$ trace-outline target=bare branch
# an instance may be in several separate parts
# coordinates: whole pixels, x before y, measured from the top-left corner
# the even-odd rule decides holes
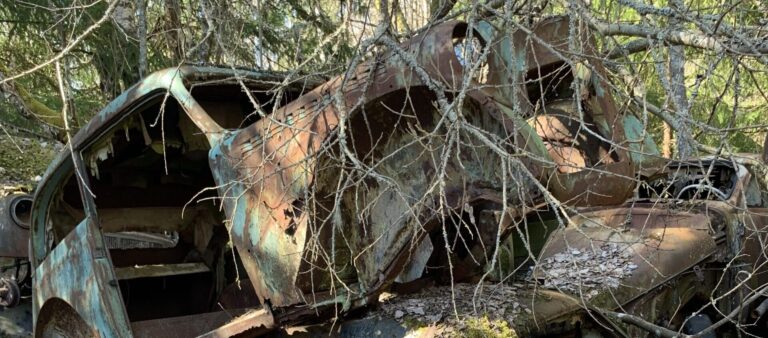
[[[30,74],[58,61],[67,54],[85,38],[88,36],[110,18],[111,14],[119,3],[119,1],[112,1],[102,17],[73,40],[70,44],[65,47],[58,53],[54,57],[36,65],[36,66],[17,74],[0,80],[0,85]]]

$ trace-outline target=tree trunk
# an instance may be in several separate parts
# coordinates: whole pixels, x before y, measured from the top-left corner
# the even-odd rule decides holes
[[[181,9],[180,6],[179,0],[165,0],[166,34],[166,39],[168,47],[172,54],[174,63],[178,63],[182,61],[184,57],[185,41],[181,21],[179,15]]]
[[[437,20],[441,19],[447,15],[454,6],[456,4],[456,0],[430,0],[430,13],[433,20]]]
[[[669,47],[669,65],[670,89],[671,100],[676,109],[680,127],[677,131],[677,143],[678,157],[681,159],[686,159],[692,156],[695,150],[691,139],[689,119],[690,114],[685,82],[685,52],[683,46],[675,45]],[[686,11],[682,0],[672,0],[670,5],[678,12]],[[670,25],[674,27],[680,26],[679,20],[675,18],[670,18]]]
[[[147,26],[146,9],[147,5],[145,0],[137,0],[137,32],[139,43],[139,66],[138,70],[139,72],[139,77],[143,79],[147,74]]]
[[[76,112],[75,103],[72,97],[71,75],[68,55],[64,55],[61,59],[60,63],[63,64],[63,80],[57,84],[63,88],[59,88],[62,94],[61,99],[65,102],[62,102],[62,106],[68,106],[72,112],[67,117],[70,121],[62,121],[63,125],[67,125],[71,124],[76,130],[80,125]],[[63,50],[70,43],[69,38],[68,25],[60,24],[57,25],[58,33],[58,45],[61,46],[57,49]],[[57,22],[63,22],[65,13],[57,10],[53,15]],[[49,2],[50,6],[55,6],[53,2]]]

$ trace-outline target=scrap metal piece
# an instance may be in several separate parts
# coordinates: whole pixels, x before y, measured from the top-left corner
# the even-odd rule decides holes
[[[20,302],[21,294],[19,287],[15,280],[3,278],[0,278],[0,306],[8,308],[17,306]]]
[[[267,309],[260,309],[251,311],[243,315],[216,329],[197,337],[199,338],[214,338],[237,337],[245,336],[254,337],[272,331],[277,327],[272,313]]]
[[[636,203],[634,207],[607,208],[585,213],[573,219],[574,224],[557,230],[552,234],[539,259],[540,264],[534,269],[534,278],[545,281],[545,286],[581,297],[604,308],[614,308],[622,305],[703,262],[707,258],[717,252],[717,246],[709,228],[710,215],[719,213],[711,207],[707,210],[677,211],[673,213],[661,205]],[[551,269],[554,261],[560,261],[567,270]],[[602,245],[612,245],[620,249],[607,251],[597,249]],[[611,256],[618,251],[619,259]],[[622,270],[619,274],[614,273],[616,269]]]
[[[32,196],[27,194],[13,194],[0,199],[0,257],[28,258],[28,252],[30,219],[32,206]]]
[[[211,331],[231,321],[233,316],[243,313],[243,310],[232,310],[222,311],[175,317],[141,321],[131,323],[132,332],[134,337],[139,338],[145,337],[184,338],[194,337]]]
[[[36,268],[33,283],[33,312],[35,316],[35,332],[44,332],[60,324],[59,319],[63,308],[70,309],[75,313],[68,313],[66,321],[72,322],[76,318],[84,323],[88,329],[98,332],[101,336],[118,337],[130,337],[130,324],[125,311],[112,266],[100,232],[91,219],[85,219],[51,251],[48,258]],[[72,266],[79,267],[74,270]]]
[[[231,226],[232,238],[259,297],[275,306],[285,306],[307,302],[306,296],[330,288],[332,279],[338,279],[359,289],[360,298],[364,299],[395,279],[402,269],[408,249],[416,247],[429,229],[426,225],[440,217],[431,212],[439,197],[428,195],[428,185],[436,171],[433,159],[449,145],[436,136],[430,149],[421,146],[414,131],[436,129],[443,116],[431,103],[434,99],[427,82],[405,63],[401,55],[392,50],[362,64],[348,78],[340,77],[330,81],[250,126],[227,135],[211,146],[210,161]],[[448,208],[459,210],[468,203],[501,193],[487,187],[501,187],[501,175],[484,167],[500,167],[500,157],[469,135],[462,135],[462,141],[474,146],[458,152],[463,160],[451,155],[445,179]],[[460,90],[463,68],[454,51],[453,41],[464,36],[468,29],[465,23],[451,22],[437,26],[401,46],[433,81],[437,81],[449,91]],[[465,115],[468,120],[497,135],[499,140],[514,140],[521,135],[510,131],[528,127],[517,125],[503,115],[489,96],[473,89],[468,95]],[[344,169],[338,159],[346,151],[338,147],[338,128],[340,123],[349,123],[348,140],[355,153],[367,165],[375,164],[378,175],[392,180],[361,177],[361,189],[347,189],[334,200],[339,172]],[[338,201],[341,205],[336,215],[326,215]],[[357,197],[370,207],[365,210],[354,204]],[[422,211],[412,210],[419,203]]]
[[[163,264],[136,266],[124,267],[115,268],[115,274],[118,280],[125,280],[142,278],[172,276],[177,275],[201,273],[211,271],[204,263],[180,263],[178,264]]]
[[[160,233],[125,231],[126,232],[108,233],[104,234],[106,244],[108,249],[119,249],[123,250],[128,249],[167,248],[173,248],[178,244],[179,238],[178,232],[176,231]]]

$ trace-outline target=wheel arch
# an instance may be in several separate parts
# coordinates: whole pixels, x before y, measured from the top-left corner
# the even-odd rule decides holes
[[[54,297],[45,301],[37,315],[34,327],[34,338],[61,336],[66,337],[95,337],[99,335],[87,323],[74,307],[64,300],[60,298]]]

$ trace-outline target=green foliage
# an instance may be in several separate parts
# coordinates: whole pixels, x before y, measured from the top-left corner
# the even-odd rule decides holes
[[[465,321],[466,326],[464,332],[460,332],[460,336],[468,338],[516,338],[517,336],[516,332],[509,327],[508,323],[502,320],[497,320],[491,321],[485,316],[478,318],[470,318]]]
[[[410,316],[405,316],[403,319],[402,325],[407,328],[413,330],[417,330],[425,327],[428,325]]]
[[[329,41],[324,41],[341,26],[342,16],[329,14],[342,12],[339,3],[326,1],[248,2],[233,2],[222,0],[165,0],[161,1],[146,1],[147,47],[147,68],[149,72],[186,63],[220,65],[308,73],[338,73],[355,52],[348,28]],[[122,1],[109,20],[92,32],[61,60],[70,100],[70,125],[76,128],[86,122],[109,101],[138,81],[140,60],[137,8],[138,1]],[[0,2],[0,74],[7,77],[21,72],[49,59],[102,17],[110,2],[95,2],[87,6],[68,0],[32,0],[23,2],[11,1]],[[58,116],[62,105],[53,65],[14,81],[14,88],[28,91],[24,106],[33,113],[24,115],[38,123],[61,125],[39,116],[52,111]],[[5,111],[18,113],[18,107],[5,100],[1,100]],[[2,120],[14,124],[20,119],[12,118]],[[352,13],[359,13],[362,8],[356,8]]]
[[[17,138],[10,140],[7,135],[0,135],[0,180],[4,181],[9,180],[18,183],[30,183],[35,176],[42,175],[55,154],[54,153],[53,147],[50,143],[44,147],[36,140]]]
[[[765,66],[752,58],[734,54],[726,54],[708,50],[686,47],[685,82],[689,99],[691,118],[710,127],[693,126],[692,132],[695,139],[705,145],[715,147],[725,144],[724,150],[734,152],[759,152],[765,133],[764,128],[752,128],[768,118],[766,106],[768,99],[765,95],[768,84]],[[653,48],[618,60],[617,64],[624,68],[637,79],[636,84],[624,89],[629,92],[638,87],[643,87],[647,101],[675,113],[655,66],[657,62],[668,62],[665,44],[657,43]],[[764,16],[753,3],[726,1],[703,0],[686,2],[689,10],[699,18],[709,15],[719,18],[719,25],[730,25],[740,27],[749,25],[760,26]],[[663,28],[670,24],[667,16],[643,14],[620,1],[602,0],[592,2],[593,13],[605,21],[629,24],[641,24]],[[633,37],[611,36],[599,39],[603,49],[608,50],[637,39]],[[659,145],[662,140],[662,120],[653,116],[650,120],[649,130]],[[694,32],[707,29],[704,24],[696,24],[694,19],[681,26]],[[658,8],[667,7],[668,3],[664,1],[652,5]],[[635,1],[646,6],[652,6],[645,1]],[[623,79],[616,77],[616,83],[620,83]],[[725,5],[730,10],[722,12]]]
[[[165,0],[155,1],[118,0],[123,16],[114,15],[83,40],[62,59],[69,95],[71,126],[81,126],[109,101],[140,79],[140,40],[146,39],[147,52],[146,65],[149,72],[186,63],[205,64],[329,75],[340,74],[356,54],[361,42],[371,34],[380,19],[381,2],[310,0],[264,1],[195,0]],[[685,81],[691,101],[691,118],[712,128],[693,127],[692,133],[704,145],[717,146],[725,142],[727,151],[742,152],[759,150],[765,129],[748,127],[761,124],[766,120],[768,83],[765,66],[751,57],[686,47]],[[30,0],[26,1],[0,1],[0,73],[7,76],[19,73],[49,59],[99,19],[110,4],[106,1],[89,4],[68,0]],[[650,50],[619,59],[611,70],[622,102],[639,87],[651,104],[672,110],[656,69],[656,62],[665,62],[667,46],[659,43]],[[758,2],[702,0],[685,2],[692,14],[721,16],[720,25],[763,27],[765,14]],[[628,4],[635,3],[660,8],[668,6],[666,1],[652,4],[642,1],[597,0],[589,2],[592,15],[606,22],[666,27],[671,23],[669,17],[642,13]],[[53,66],[13,81],[19,88],[28,90],[30,99],[39,104],[42,111],[59,112],[62,106]],[[430,6],[442,1],[415,0],[386,3],[399,5],[392,29],[393,36],[400,39],[428,24]],[[531,24],[540,16],[570,13],[565,3],[533,0],[522,5],[512,19]],[[451,13],[464,20],[483,11],[472,1],[455,1]],[[597,39],[598,48],[605,52],[639,38],[614,35]],[[662,121],[654,116],[648,116],[648,130],[659,144],[662,140]],[[5,123],[18,124],[21,119],[6,117],[19,110],[7,100],[0,100]],[[146,4],[146,37],[140,36],[137,6],[142,2]],[[681,27],[700,32],[707,27],[688,21]],[[615,69],[624,68],[635,80],[631,83]],[[28,113],[27,119],[56,124]],[[23,123],[24,129],[43,130]]]

